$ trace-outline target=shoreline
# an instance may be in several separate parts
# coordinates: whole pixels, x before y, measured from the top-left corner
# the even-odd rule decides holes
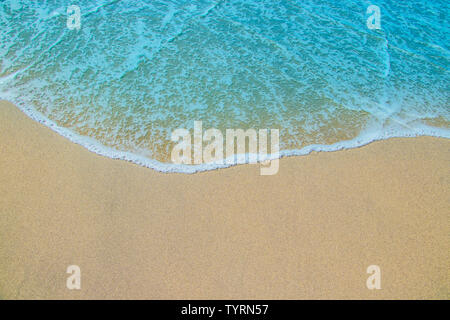
[[[33,111],[22,102],[16,104],[8,100],[0,99],[0,104],[8,104],[13,105],[28,117],[60,135],[71,142],[77,144],[94,153],[115,160],[123,160],[150,169],[163,173],[178,173],[191,174],[229,168],[235,166],[250,164],[246,162],[231,164],[210,164],[188,165],[169,163],[165,163],[129,152],[119,151],[103,145],[97,141],[88,137],[78,135],[66,128],[59,126],[38,112]],[[440,127],[434,127],[423,125],[420,132],[386,133],[382,136],[366,132],[353,139],[341,141],[330,145],[320,145],[318,144],[308,145],[300,149],[288,150],[282,150],[278,152],[278,157],[270,157],[275,160],[289,157],[306,156],[314,152],[331,152],[354,149],[366,146],[374,142],[383,141],[394,138],[433,137],[450,139],[450,131]]]
[[[450,141],[445,138],[420,137],[414,138],[395,138],[374,142],[362,147],[332,152],[313,152],[307,156],[281,157],[279,173],[273,176],[259,176],[259,165],[241,165],[189,175],[182,173],[165,174],[125,161],[118,161],[95,154],[31,119],[14,105],[1,101],[0,106],[0,195],[0,298],[5,299],[366,299],[448,299],[450,295],[448,233],[450,187]],[[66,289],[66,267],[73,264],[81,267],[82,290]],[[366,289],[367,267],[376,264],[382,269],[381,290]]]

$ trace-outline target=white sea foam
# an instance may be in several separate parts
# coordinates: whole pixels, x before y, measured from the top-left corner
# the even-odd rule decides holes
[[[123,152],[104,146],[97,141],[88,137],[81,136],[65,128],[57,126],[56,124],[38,112],[27,106],[21,101],[1,97],[2,100],[6,100],[16,105],[28,116],[32,119],[46,126],[57,133],[73,142],[82,146],[92,152],[112,159],[123,160],[164,173],[180,173],[189,174],[231,167],[235,165],[247,164],[247,162],[237,162],[233,165],[228,164],[211,164],[189,165],[166,163],[151,159],[128,152]],[[446,129],[427,126],[423,126],[413,131],[404,131],[388,130],[382,133],[378,130],[368,130],[362,133],[357,137],[351,140],[343,141],[329,145],[312,144],[297,150],[281,150],[277,158],[269,154],[266,160],[274,160],[280,158],[292,156],[302,156],[310,154],[312,152],[331,152],[348,149],[358,148],[366,145],[372,142],[394,138],[426,136],[450,138],[450,130]],[[246,153],[246,159],[250,155]],[[226,163],[228,159],[224,159],[224,163]]]

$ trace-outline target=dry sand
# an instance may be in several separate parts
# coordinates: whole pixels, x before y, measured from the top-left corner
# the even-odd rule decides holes
[[[162,174],[127,162],[108,159],[90,152],[31,120],[9,103],[0,103],[0,299],[49,298],[80,299],[92,298],[215,299],[394,298],[449,298],[450,206],[450,140],[426,137],[388,140],[351,150],[282,159],[279,173],[274,176],[259,176],[259,165],[247,165],[194,175]],[[81,267],[82,287],[79,291],[66,289],[66,268],[73,264]],[[381,267],[381,290],[367,290],[367,267],[374,264]]]

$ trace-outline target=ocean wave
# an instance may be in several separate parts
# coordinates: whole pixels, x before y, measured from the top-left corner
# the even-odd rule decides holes
[[[404,136],[431,135],[449,138],[449,91],[448,4],[444,1],[423,2],[414,0],[407,3],[390,0],[380,1],[382,30],[369,30],[366,25],[367,1],[340,1],[339,4],[321,0],[287,1],[184,1],[139,1],[83,0],[78,3],[81,9],[82,28],[78,31],[66,28],[67,10],[57,2],[4,1],[0,3],[0,98],[15,102],[25,113],[73,141],[97,153],[113,158],[125,159],[163,172],[196,172],[216,168],[212,166],[178,166],[170,163],[170,133],[177,128],[191,129],[195,120],[202,120],[207,127],[228,128],[280,129],[281,156],[306,154],[312,151],[330,151],[361,146],[375,140]]]

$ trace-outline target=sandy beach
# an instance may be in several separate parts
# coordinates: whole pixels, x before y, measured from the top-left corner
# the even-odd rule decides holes
[[[198,174],[164,174],[123,161],[109,159],[90,152],[30,119],[10,103],[0,102],[0,299],[103,299],[107,298],[162,299],[450,299],[450,293],[450,218],[450,140],[428,137],[389,139],[356,149],[281,159],[279,173],[273,176],[259,176],[259,165],[246,165]],[[67,268],[70,264],[81,267],[82,290],[66,289]],[[371,264],[381,267],[381,290],[370,290],[366,287],[367,269]]]

